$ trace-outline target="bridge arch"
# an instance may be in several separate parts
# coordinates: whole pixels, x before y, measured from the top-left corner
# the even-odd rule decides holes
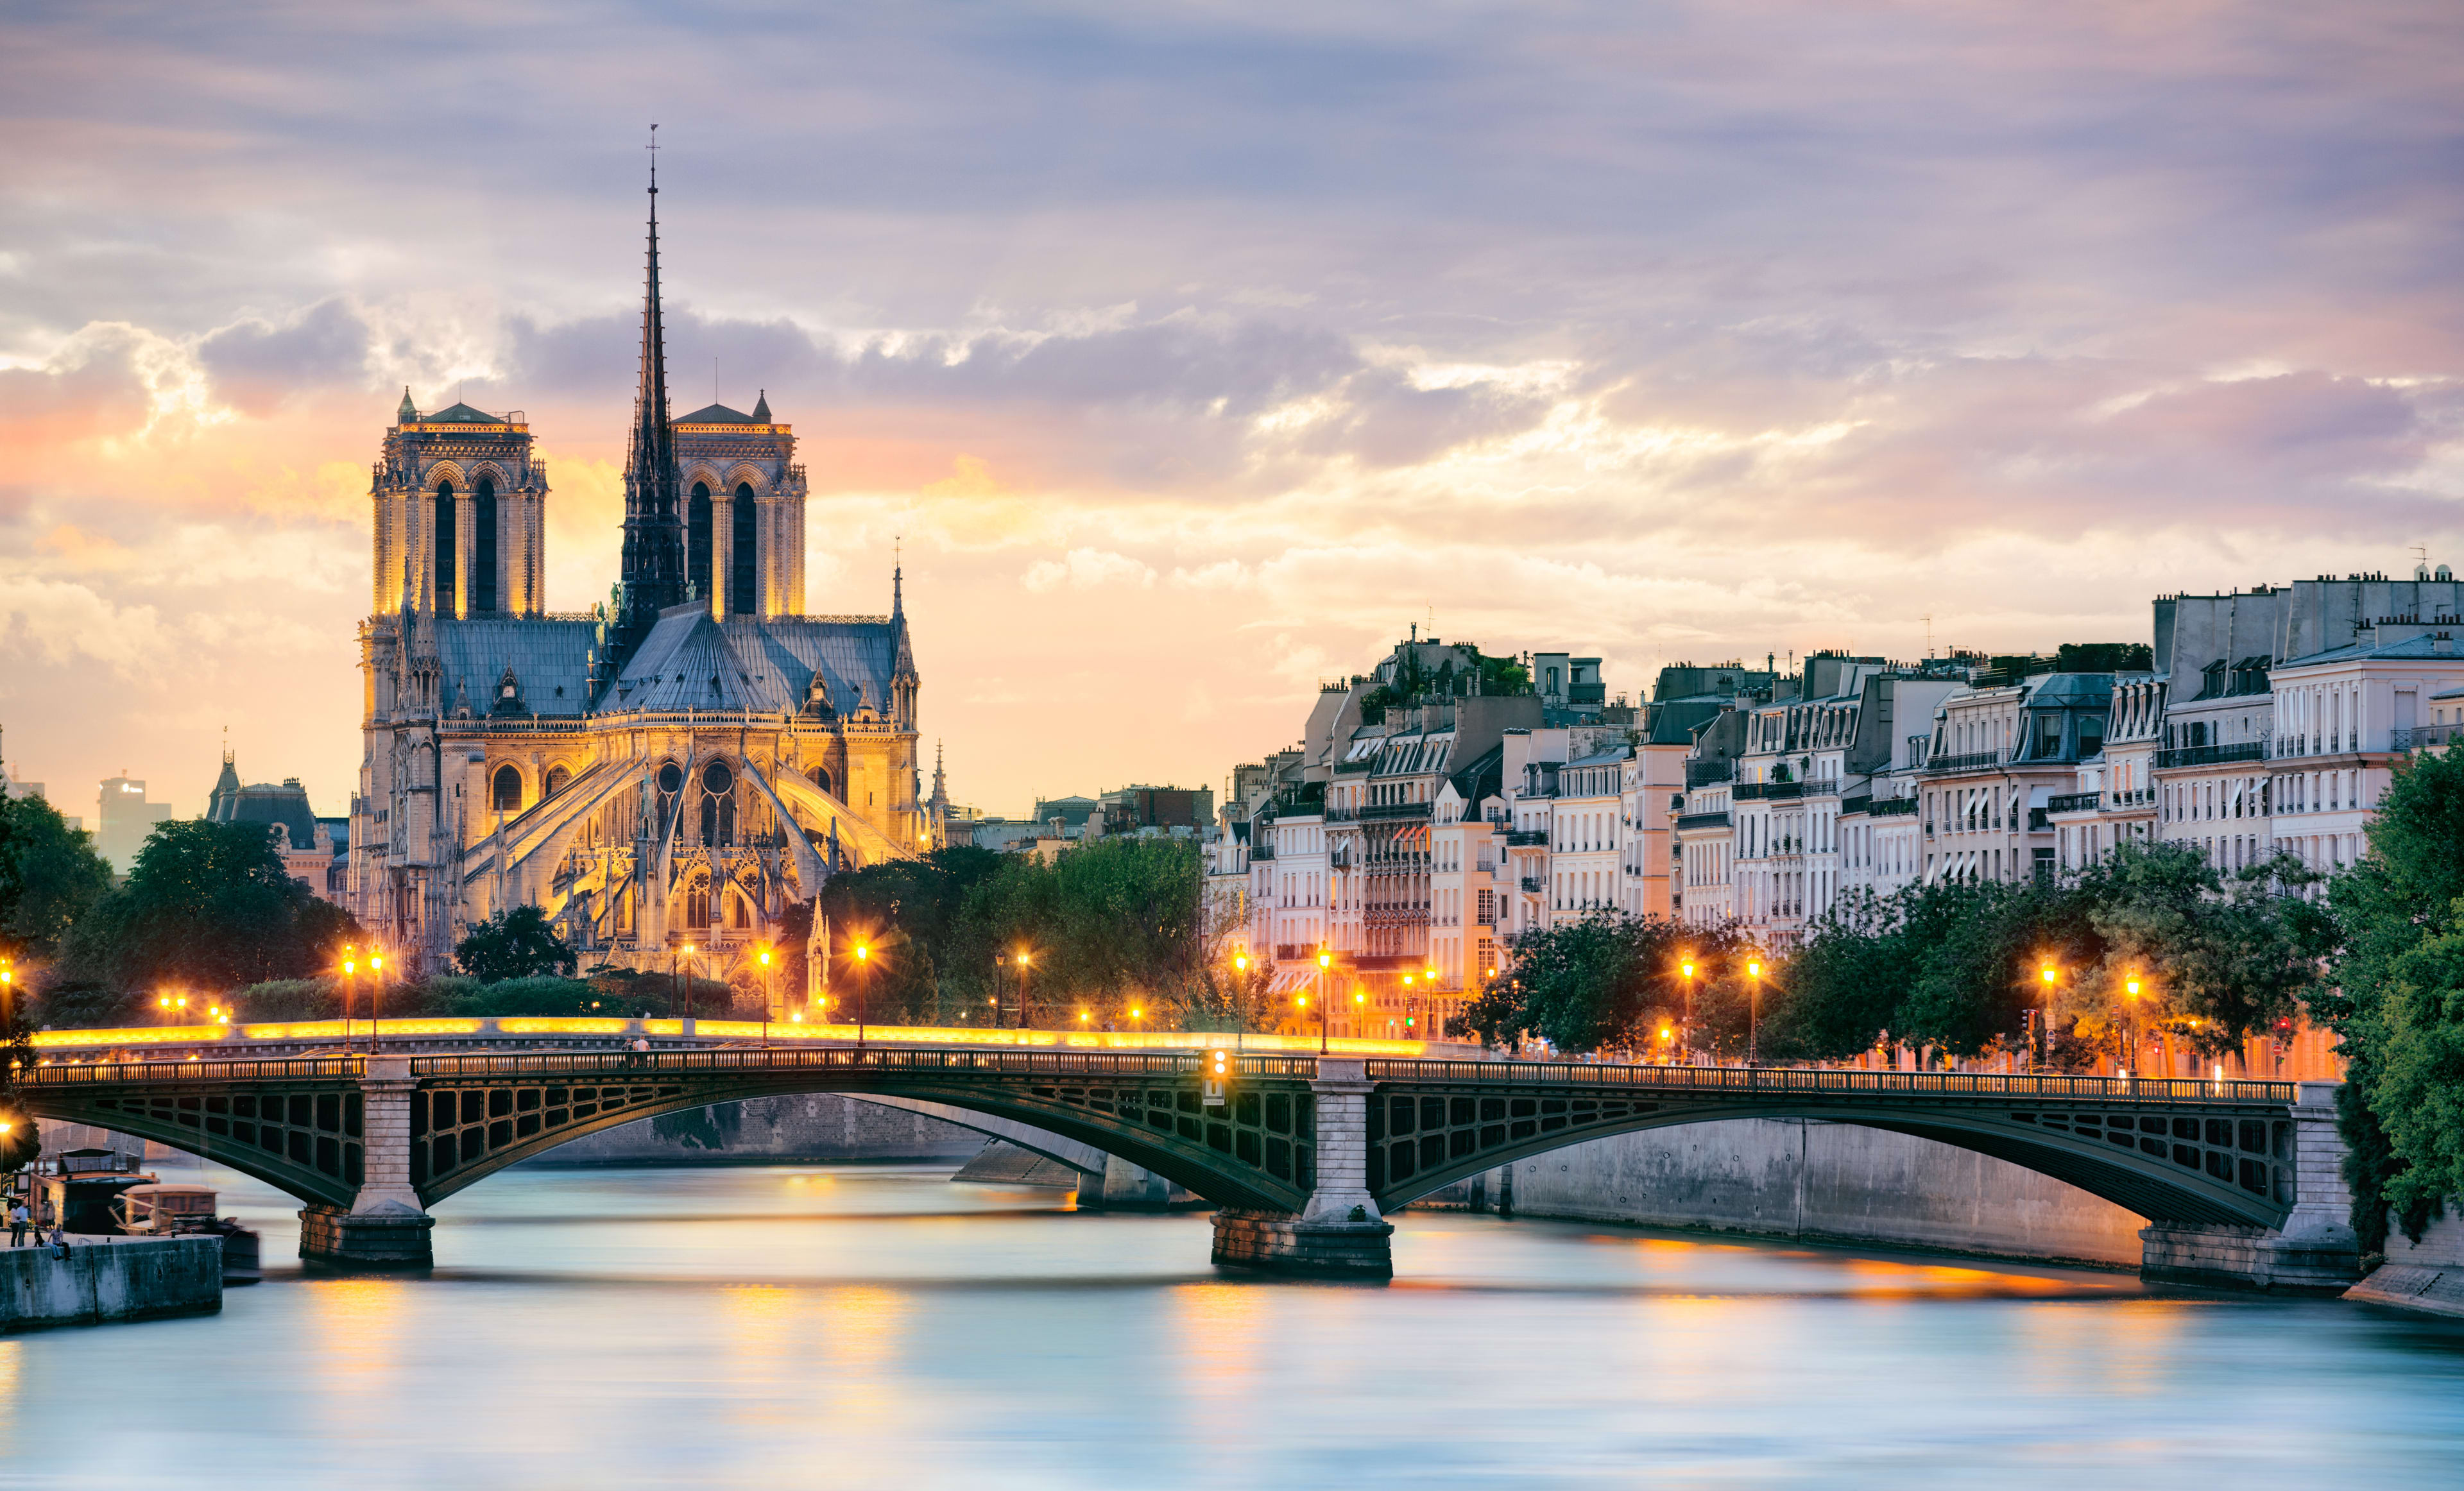
[[[1617,1104],[1604,1098],[1584,1113],[1580,1098],[1556,1098],[1557,1113],[1543,1112],[1550,1096],[1490,1091],[1399,1090],[1382,1085],[1369,1099],[1369,1191],[1389,1211],[1490,1170],[1602,1137],[1731,1119],[1815,1120],[1903,1133],[1997,1158],[2079,1188],[2157,1223],[2280,1227],[2293,1205],[2294,1126],[2284,1107],[2185,1113],[2151,1104],[2136,1111],[2117,1111],[2117,1105],[2049,1104],[2030,1112],[2004,1105],[1947,1106],[1935,1113],[1912,1113],[1905,1105],[1831,1101],[1815,1094],[1725,1094],[1705,1100]]]

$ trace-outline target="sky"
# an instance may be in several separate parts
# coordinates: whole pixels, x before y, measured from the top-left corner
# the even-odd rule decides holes
[[[1363,669],[1412,626],[1490,650],[1600,654],[1610,692],[1644,693],[1661,664],[1841,647],[1894,656],[2148,638],[2151,598],[2464,559],[2464,8],[2448,3],[1986,5],[1971,0],[1215,4],[164,6],[17,0],[0,20],[0,748],[71,814],[123,768],[184,815],[201,811],[227,735],[247,780],[300,777],[320,813],[344,812],[361,758],[357,626],[369,605],[368,470],[398,400],[524,409],[550,469],[548,605],[585,608],[616,579],[624,441],[635,377],[647,124],[659,123],[663,256],[675,411],[768,396],[809,469],[808,610],[880,613],[903,559],[928,748],[946,748],[953,798],[995,813],[1125,782],[1205,784],[1295,738],[1319,682]]]

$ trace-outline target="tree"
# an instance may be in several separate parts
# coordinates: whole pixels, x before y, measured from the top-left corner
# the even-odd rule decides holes
[[[125,882],[85,910],[63,940],[59,981],[45,1001],[50,1014],[57,994],[72,990],[107,991],[117,1009],[93,1013],[124,1016],[132,999],[162,983],[214,991],[326,972],[339,958],[341,948],[363,935],[348,914],[318,899],[286,870],[264,824],[174,821],[159,825],[141,849]]]
[[[507,909],[476,925],[455,947],[456,960],[466,973],[486,983],[545,976],[572,976],[579,960],[574,950],[557,933],[539,906],[525,904]]]
[[[1742,1050],[1747,1011],[1745,966],[1751,947],[1734,926],[1692,927],[1665,918],[1606,910],[1526,933],[1514,941],[1510,963],[1449,1027],[1450,1033],[1477,1035],[1485,1044],[1507,1045],[1523,1035],[1535,1035],[1564,1052],[1662,1050],[1659,1031],[1688,1028],[1698,1048],[1722,1051],[1732,1043]],[[1690,959],[1696,966],[1693,1020],[1685,1020],[1688,991],[1682,966]]]
[[[14,799],[0,797],[0,953],[17,958],[51,956],[75,921],[111,890],[109,865],[93,849],[89,834],[70,827],[64,818],[41,798]]]
[[[2448,1198],[2464,1195],[2464,752],[2453,748],[2413,757],[2398,769],[2368,833],[2369,853],[2333,881],[2330,905],[2343,941],[2330,970],[2336,992],[2319,1002],[2343,1039],[2347,1079],[2339,1094],[2339,1119],[2347,1149],[2345,1174],[2356,1196],[2351,1220],[2366,1253],[2384,1249],[2389,1208],[2414,1238]]]

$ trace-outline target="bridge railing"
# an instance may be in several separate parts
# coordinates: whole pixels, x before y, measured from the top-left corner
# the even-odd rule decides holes
[[[1196,1072],[1200,1059],[1198,1054],[1001,1049],[833,1048],[741,1049],[737,1048],[413,1057],[410,1063],[413,1077],[499,1077],[582,1075],[656,1076],[735,1073],[848,1071],[1037,1076],[1171,1076]],[[1302,1063],[1313,1072],[1314,1061]]]
[[[1580,1087],[1642,1087],[1784,1093],[1853,1093],[2035,1098],[2056,1101],[2293,1103],[2299,1096],[2296,1083],[2265,1081],[2080,1077],[1825,1069],[1615,1065],[1600,1063],[1370,1059],[1365,1065],[1371,1082],[1432,1082]]]
[[[18,1071],[16,1081],[21,1087],[64,1088],[153,1082],[166,1083],[293,1081],[321,1079],[356,1079],[361,1076],[364,1060],[355,1057],[215,1061],[196,1060],[149,1062],[123,1062],[41,1065]]]

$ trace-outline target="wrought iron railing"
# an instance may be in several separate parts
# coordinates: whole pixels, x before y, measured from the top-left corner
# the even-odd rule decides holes
[[[1679,831],[1711,828],[1727,828],[1730,823],[1730,814],[1725,811],[1685,814],[1675,819],[1675,828]]]
[[[1685,785],[1689,788],[1731,780],[1734,774],[1734,761],[1729,759],[1689,759],[1685,764]]]
[[[1200,1059],[1197,1052],[1153,1053],[1095,1051],[833,1046],[787,1049],[743,1048],[412,1057],[412,1075],[427,1078],[613,1075],[632,1077],[729,1073],[847,1071],[1015,1075],[1174,1075],[1194,1070]]]
[[[1498,1062],[1377,1058],[1365,1063],[1371,1082],[1430,1082],[1576,1086],[1659,1087],[1781,1093],[1848,1093],[2031,1098],[2060,1101],[2293,1103],[2299,1095],[2297,1083],[2265,1081],[2077,1077],[1814,1068],[1660,1066],[1566,1063]]]
[[[1939,755],[1929,757],[1923,768],[1928,773],[1953,773],[1990,769],[2003,763],[2003,755],[1997,751],[1953,755]]]
[[[363,1058],[350,1057],[251,1060],[202,1060],[63,1063],[20,1069],[15,1079],[21,1087],[67,1087],[101,1084],[207,1082],[287,1081],[324,1079],[357,1079],[363,1071]]]
[[[2451,745],[2464,738],[2464,724],[2432,724],[2390,731],[2390,751],[2405,752]]]
[[[2050,814],[2100,810],[2104,795],[2101,792],[2079,793],[2057,795],[2049,798],[2044,810]]]
[[[2268,756],[2268,741],[2261,739],[2254,741],[2160,749],[2155,755],[2155,766],[2159,768],[2210,765],[2263,760]]]

